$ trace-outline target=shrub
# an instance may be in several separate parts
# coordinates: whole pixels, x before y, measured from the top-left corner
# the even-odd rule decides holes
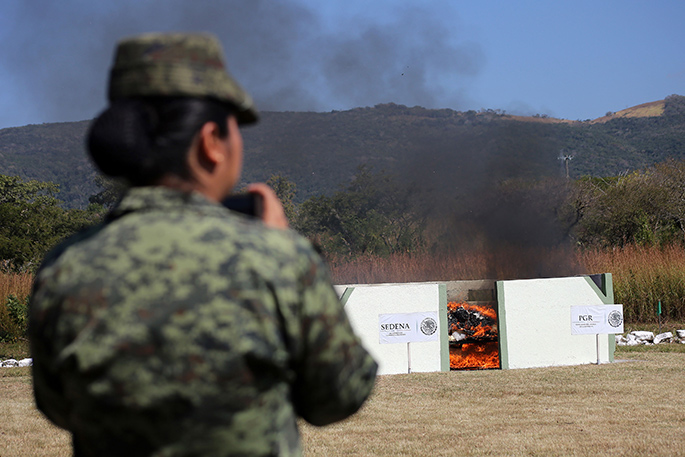
[[[5,298],[4,309],[0,309],[0,342],[14,342],[21,338],[25,338],[27,329],[28,317],[28,305],[29,297],[28,295],[21,299],[14,294],[10,294]]]
[[[26,333],[28,302],[33,276],[27,273],[18,274],[8,273],[0,273],[0,342],[13,342],[25,337]]]

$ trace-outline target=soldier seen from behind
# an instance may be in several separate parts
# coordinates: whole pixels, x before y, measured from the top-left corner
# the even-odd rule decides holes
[[[174,457],[179,456],[281,456],[302,455],[296,421],[299,416],[314,425],[326,425],[355,414],[372,390],[377,366],[355,336],[330,281],[326,267],[308,242],[290,230],[276,195],[264,184],[250,185],[249,191],[259,196],[263,204],[259,219],[241,215],[220,205],[239,181],[243,150],[239,126],[256,122],[258,116],[251,100],[226,71],[220,46],[214,37],[201,34],[148,34],[120,41],[110,76],[108,108],[91,124],[88,141],[90,155],[103,174],[126,181],[131,186],[103,223],[72,237],[47,255],[36,278],[30,305],[30,333],[36,403],[39,409],[54,423],[72,433],[74,456]]]

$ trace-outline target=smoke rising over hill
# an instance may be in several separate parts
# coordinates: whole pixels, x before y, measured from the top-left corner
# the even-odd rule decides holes
[[[0,109],[0,128],[8,125],[88,119],[104,107],[107,75],[116,41],[124,36],[151,31],[208,31],[218,35],[225,47],[229,69],[253,95],[260,109],[267,111],[330,111],[390,102],[411,106],[462,109],[468,100],[468,82],[481,75],[486,60],[482,47],[454,22],[454,15],[442,15],[439,8],[393,9],[381,21],[349,16],[334,24],[299,0],[200,0],[193,2],[180,0],[120,1],[115,3],[36,0],[31,2],[8,2],[3,11],[11,17],[0,30],[2,47],[0,73],[14,82],[11,88],[0,89],[0,106],[20,106],[17,110]],[[289,161],[301,169],[320,165],[316,153],[334,154],[342,141],[354,145],[355,158],[336,158],[346,164],[357,161],[359,156],[375,156],[379,147],[388,150],[378,161],[378,170],[398,159],[398,150],[412,143],[416,154],[408,164],[395,172],[433,188],[428,200],[436,212],[449,212],[454,199],[461,201],[462,214],[482,237],[518,244],[554,242],[557,238],[544,213],[539,219],[533,209],[526,209],[526,201],[483,200],[483,196],[507,179],[540,177],[530,170],[541,169],[558,171],[556,131],[536,137],[519,125],[508,124],[497,131],[472,129],[473,118],[455,116],[451,126],[439,125],[428,116],[409,120],[397,135],[380,123],[377,128],[361,123],[338,137],[330,133],[339,131],[339,117],[332,121],[333,128],[295,132]],[[281,134],[272,141],[269,157],[261,157],[267,168],[279,161],[288,143]],[[303,165],[303,150],[316,138],[320,140],[310,164]],[[315,171],[324,180],[337,180],[341,168]],[[388,113],[387,124],[397,122],[398,113]],[[365,146],[359,138],[371,130],[369,143]],[[462,126],[469,131],[458,137],[453,130]],[[604,147],[605,141],[595,141],[592,148]],[[574,163],[582,166],[584,158],[579,155]],[[426,128],[432,129],[432,139],[427,139]],[[306,177],[308,183],[314,176],[314,169]],[[607,167],[615,165],[604,159]]]
[[[276,111],[322,111],[372,105],[391,101],[412,106],[459,108],[464,96],[460,91],[464,81],[477,75],[485,61],[480,46],[464,38],[456,41],[455,24],[447,24],[437,11],[397,8],[383,23],[372,23],[361,17],[336,25],[345,27],[343,34],[297,0],[273,2],[264,0],[211,0],[191,2],[181,0],[123,1],[114,3],[37,1],[14,2],[9,6],[10,24],[0,35],[4,46],[1,71],[10,76],[15,87],[0,96],[0,103],[10,106],[21,100],[21,112],[0,112],[0,127],[40,122],[72,121],[92,118],[105,104],[107,74],[116,41],[124,36],[151,31],[206,31],[218,35],[225,47],[229,69],[253,95],[260,109]]]

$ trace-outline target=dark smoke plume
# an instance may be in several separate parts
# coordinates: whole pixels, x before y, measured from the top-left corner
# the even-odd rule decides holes
[[[576,262],[569,235],[574,222],[574,215],[568,199],[573,188],[560,172],[557,158],[559,147],[557,140],[546,130],[539,130],[539,125],[500,120],[495,117],[489,121],[477,121],[457,133],[446,131],[437,143],[434,138],[415,138],[416,158],[400,173],[400,179],[422,189],[419,208],[430,222],[430,232],[442,234],[433,241],[433,252],[458,256],[464,253],[479,252],[486,260],[487,278],[504,279],[561,276],[579,274],[584,271]]]
[[[204,31],[216,34],[224,44],[229,69],[254,97],[261,111],[316,111],[341,110],[390,102],[411,106],[460,109],[468,102],[468,82],[477,76],[485,61],[481,47],[461,35],[458,24],[451,23],[455,16],[433,8],[388,8],[381,22],[372,22],[361,14],[344,16],[335,24],[296,0],[269,1],[265,0],[124,0],[112,2],[33,0],[4,2],[0,31],[0,76],[12,86],[0,88],[0,127],[33,123],[91,119],[104,107],[108,72],[116,42],[124,36],[153,31]],[[457,230],[442,244],[444,249],[456,249],[468,245],[501,252],[500,245],[532,246],[553,244],[559,237],[556,229],[542,212],[525,201],[507,201],[491,195],[502,180],[534,177],[529,174],[530,164],[539,163],[549,150],[554,161],[556,154],[550,145],[526,143],[528,137],[519,132],[483,140],[476,128],[471,137],[462,135],[457,143],[447,130],[440,143],[423,144],[420,131],[407,138],[420,152],[404,177],[423,187],[433,220]],[[502,150],[518,151],[515,155],[495,154]]]
[[[484,61],[480,46],[466,41],[457,41],[458,32],[452,24],[446,24],[439,11],[388,9],[384,23],[373,23],[362,17],[341,19],[340,27],[333,29],[315,12],[295,0],[274,1],[258,0],[164,0],[101,2],[57,2],[50,0],[33,0],[3,4],[6,26],[0,33],[2,47],[0,73],[13,85],[0,91],[0,126],[91,119],[104,107],[107,75],[116,41],[124,36],[151,31],[206,31],[218,35],[224,45],[229,69],[253,95],[260,109],[279,111],[320,111],[347,109],[387,102],[459,109],[465,81],[477,74]]]

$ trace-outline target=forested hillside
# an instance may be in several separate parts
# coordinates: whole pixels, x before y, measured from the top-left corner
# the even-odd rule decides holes
[[[25,179],[33,179],[44,182],[54,182],[60,185],[59,198],[72,206],[85,207],[88,202],[87,198],[97,190],[94,182],[95,172],[84,151],[84,140],[89,121],[57,123],[10,128],[0,130],[0,175],[19,176]]]
[[[616,113],[594,121],[565,121],[538,116],[527,118],[512,116],[498,110],[487,110],[460,112],[447,109],[435,110],[391,104],[327,113],[301,112],[264,112],[259,125],[244,129],[245,147],[244,181],[265,180],[276,173],[285,176],[298,185],[297,201],[319,194],[330,194],[351,181],[362,164],[398,177],[402,182],[412,182],[423,189],[446,193],[455,198],[508,179],[528,179],[551,176],[562,176],[565,172],[563,157],[573,158],[568,163],[570,177],[590,176],[604,177],[642,168],[672,158],[685,159],[685,97],[673,95],[666,98],[658,109],[633,117]],[[95,173],[84,152],[84,137],[89,121],[84,122],[34,125],[0,130],[0,174],[59,183],[61,190],[58,196],[72,207],[86,207],[88,196],[98,192],[94,182]]]

